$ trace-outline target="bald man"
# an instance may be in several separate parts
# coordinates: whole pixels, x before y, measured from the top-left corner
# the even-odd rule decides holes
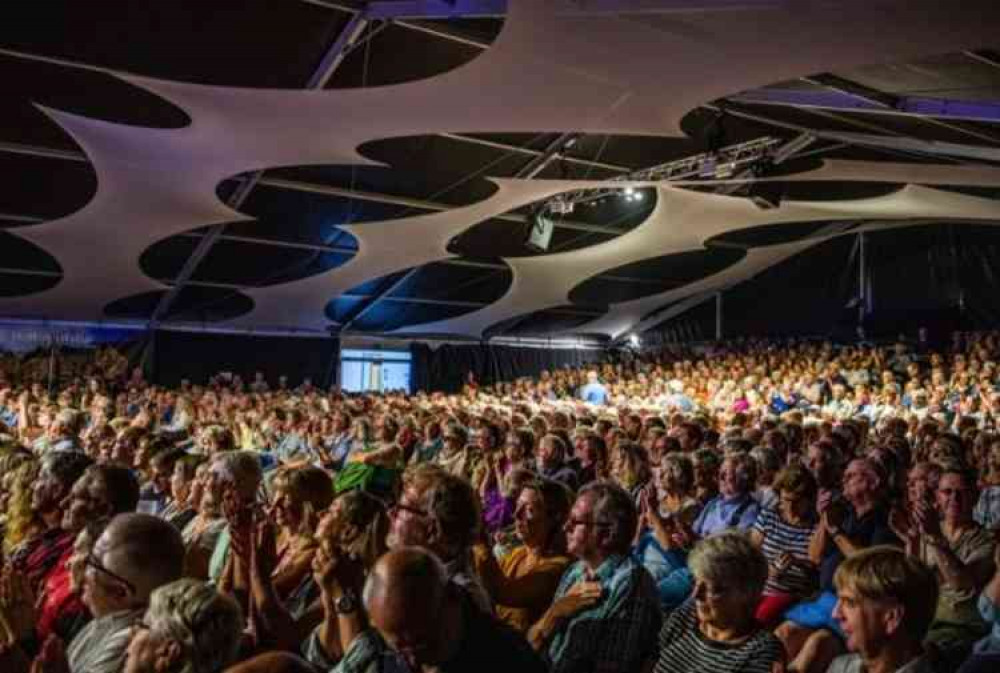
[[[183,568],[184,546],[179,531],[164,520],[146,514],[120,514],[114,518],[96,543],[86,565],[82,598],[94,618],[72,641],[66,651],[70,673],[117,673],[123,669],[132,626],[142,617],[153,591],[181,577]]]
[[[475,670],[479,673],[497,672],[540,673],[546,670],[545,664],[522,636],[475,606],[467,592],[448,580],[447,572],[439,559],[427,550],[415,547],[403,547],[384,555],[376,564],[366,583],[363,597],[371,628],[354,640],[334,672],[408,670],[412,673],[444,673]]]

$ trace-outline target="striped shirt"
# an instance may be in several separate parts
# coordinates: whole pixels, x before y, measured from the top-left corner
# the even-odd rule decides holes
[[[661,631],[659,641],[659,655],[654,669],[656,673],[770,673],[774,664],[784,659],[784,651],[781,642],[770,632],[760,629],[741,643],[733,644],[710,640],[699,629],[694,600],[689,600],[668,616]]]
[[[782,553],[786,553],[798,561],[809,562],[808,549],[810,539],[816,527],[816,523],[811,523],[804,527],[795,526],[783,520],[776,508],[761,511],[752,529],[763,536],[762,551],[770,566],[774,565],[777,559]],[[765,587],[765,594],[785,594],[801,596],[809,594],[814,588],[817,575],[796,564],[790,566],[782,573],[773,577],[769,575]]]

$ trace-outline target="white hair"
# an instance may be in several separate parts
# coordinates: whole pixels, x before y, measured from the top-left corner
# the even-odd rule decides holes
[[[213,673],[221,671],[235,660],[239,647],[243,622],[239,606],[232,598],[220,593],[209,583],[187,578],[175,581],[159,588],[153,592],[146,614],[146,621],[152,637],[171,640],[181,645],[184,653],[184,662],[177,673]]]

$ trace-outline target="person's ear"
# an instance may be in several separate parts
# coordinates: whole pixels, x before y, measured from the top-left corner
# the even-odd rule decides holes
[[[897,604],[886,610],[882,618],[883,626],[886,636],[890,638],[895,635],[898,631],[902,627],[905,615],[905,608],[901,605]]]

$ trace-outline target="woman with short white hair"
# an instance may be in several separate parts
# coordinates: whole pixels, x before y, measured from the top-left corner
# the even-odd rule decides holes
[[[242,629],[242,619],[239,607],[231,598],[220,593],[208,583],[190,579],[181,579],[161,587],[153,592],[143,620],[134,628],[127,652],[124,673],[149,673],[166,670],[178,673],[213,673],[221,671],[233,662],[237,655]]]
[[[694,590],[691,598],[672,613],[666,620],[660,634],[658,658],[655,667],[656,673],[700,673],[704,671],[715,673],[769,673],[780,670],[783,664],[784,652],[781,643],[772,633],[758,627],[754,618],[755,608],[763,591],[768,574],[768,564],[762,553],[744,533],[724,532],[701,540],[691,553],[688,563],[694,578]]]

